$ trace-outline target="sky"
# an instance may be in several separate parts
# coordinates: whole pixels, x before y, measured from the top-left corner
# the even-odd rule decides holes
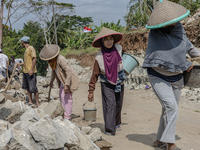
[[[130,0],[57,0],[57,2],[71,3],[75,5],[75,13],[72,15],[77,15],[83,17],[92,17],[93,20],[95,25],[100,25],[102,19],[103,22],[112,22],[117,23],[117,22],[120,18],[121,22],[121,25],[125,26],[126,24],[123,17],[126,15],[127,11],[127,7]],[[34,15],[30,15],[23,18],[14,24],[13,27],[14,28],[18,30],[23,28],[24,23],[28,22],[30,20],[37,21],[37,19]]]

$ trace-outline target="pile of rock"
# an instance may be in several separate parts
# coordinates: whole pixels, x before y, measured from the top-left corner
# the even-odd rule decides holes
[[[0,95],[0,149],[8,149],[13,150],[17,149],[38,150],[53,150],[51,149],[60,150],[98,150],[103,149],[108,150],[113,145],[102,139],[102,135],[99,128],[83,127],[78,127],[73,123],[67,119],[63,119],[64,110],[59,100],[59,90],[55,83],[54,87],[51,91],[51,101],[48,103],[47,96],[50,77],[45,77],[37,76],[37,86],[39,90],[39,99],[41,104],[38,108],[36,107],[31,107],[24,104],[27,100],[27,95],[26,91],[20,88],[18,90],[12,89],[9,90],[5,93],[1,92]],[[13,81],[13,85],[17,83],[16,81]]]

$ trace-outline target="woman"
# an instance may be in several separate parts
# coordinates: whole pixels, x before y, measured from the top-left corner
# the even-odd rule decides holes
[[[63,56],[59,55],[60,49],[57,45],[49,44],[50,45],[45,45],[43,49],[41,50],[40,54],[40,58],[43,60],[49,61],[48,62],[52,69],[51,79],[50,84],[50,88],[54,87],[53,86],[53,82],[55,78],[57,79],[59,88],[60,88],[59,94],[60,100],[64,109],[65,109],[64,118],[69,120],[71,119],[72,109],[73,100],[72,96],[73,92],[77,90],[79,85],[79,80],[78,76],[72,68],[68,62]]]
[[[147,69],[149,80],[155,93],[157,96],[162,106],[162,113],[160,118],[160,122],[157,134],[157,138],[153,145],[153,146],[162,148],[164,147],[168,150],[180,150],[175,143],[175,139],[176,123],[178,115],[178,108],[181,90],[184,85],[183,78],[183,71],[190,71],[193,67],[192,63],[186,60],[186,52],[192,57],[199,57],[200,55],[199,51],[193,46],[186,36],[186,33],[182,25],[179,21],[188,15],[188,11],[183,7],[170,1],[164,0],[154,4],[154,10],[152,13],[148,22],[147,28],[151,29],[149,35],[148,41],[148,45],[144,62],[143,67]],[[159,14],[157,13],[162,11],[170,15]]]
[[[115,43],[119,42],[122,38],[122,34],[106,28],[103,28],[95,38],[92,44],[93,47],[99,47],[101,48],[100,52],[96,55],[93,71],[93,73],[89,83],[89,93],[88,98],[89,102],[94,100],[94,95],[93,93],[95,89],[95,85],[98,79],[98,76],[100,76],[102,96],[103,110],[105,126],[105,134],[110,135],[115,135],[116,130],[121,130],[120,123],[121,125],[121,113],[122,105],[123,101],[124,89],[123,81],[126,77],[123,70],[122,57],[121,59],[122,53],[122,47],[118,44]]]

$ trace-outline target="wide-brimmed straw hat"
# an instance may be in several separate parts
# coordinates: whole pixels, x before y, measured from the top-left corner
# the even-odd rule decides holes
[[[156,4],[156,0],[153,0],[154,5],[154,9],[148,21],[148,25],[147,23],[146,28],[151,29],[161,28],[162,27],[176,23],[181,20],[188,16],[190,13],[191,12],[184,7],[176,3],[168,1],[169,0],[159,0]]]
[[[59,54],[60,50],[59,46],[57,45],[52,44],[48,44],[44,46],[40,53],[40,55],[39,55],[42,60],[50,60],[54,58]]]
[[[92,44],[92,46],[97,48],[100,47],[101,47],[101,42],[102,38],[108,36],[112,35],[114,39],[114,43],[116,43],[120,41],[122,39],[123,35],[120,33],[110,29],[104,27],[103,29],[102,27],[102,29],[96,36]]]

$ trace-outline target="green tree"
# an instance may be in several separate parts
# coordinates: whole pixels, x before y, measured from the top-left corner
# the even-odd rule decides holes
[[[26,5],[27,0],[1,0],[1,8],[0,25],[0,48],[2,48],[2,44],[6,38],[8,34],[8,33],[12,28],[13,24],[14,24],[22,18],[26,16],[31,13],[31,11],[32,5]],[[4,30],[4,28],[7,31],[6,33]],[[6,13],[3,12],[6,10]]]
[[[108,22],[103,23],[101,19],[101,23],[100,26],[96,26],[95,24],[94,28],[95,27],[93,31],[94,32],[99,33],[102,28],[104,27],[109,28],[118,32],[122,32],[125,28],[125,27],[120,25],[121,20],[119,19],[117,23],[116,24],[113,22],[110,23]]]
[[[141,26],[145,27],[144,26],[146,25],[151,13],[153,9],[153,0],[130,0],[128,8],[128,11],[127,15],[124,16],[125,22],[126,20],[127,28],[129,29],[133,27],[135,27],[139,28]],[[198,0],[168,0],[177,3],[185,7],[191,11],[191,15],[193,15],[197,10],[200,6],[200,1]]]
[[[153,1],[151,0],[130,0],[129,5],[129,11],[128,13],[124,18],[127,24],[127,27],[130,28],[134,26],[138,28],[141,26],[145,26],[151,13],[153,9]]]

